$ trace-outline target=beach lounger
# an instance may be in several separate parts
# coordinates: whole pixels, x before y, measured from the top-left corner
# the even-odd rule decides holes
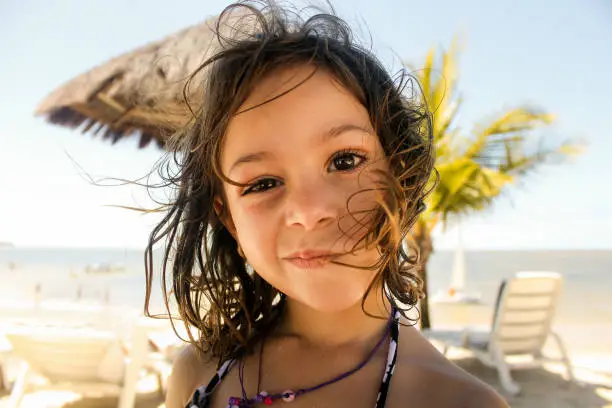
[[[17,408],[25,392],[34,387],[30,380],[33,373],[47,378],[49,384],[44,388],[78,390],[84,393],[102,387],[119,393],[119,408],[128,408],[134,405],[137,383],[140,378],[141,370],[149,365],[148,356],[147,333],[145,329],[136,327],[131,335],[131,344],[129,352],[114,332],[87,328],[31,327],[15,330],[6,335],[13,348],[12,353],[23,361],[23,367],[12,387],[8,408]]]
[[[423,332],[426,338],[443,343],[443,354],[451,347],[459,347],[472,351],[477,358],[487,365],[497,369],[499,380],[505,391],[512,395],[520,393],[520,386],[512,379],[510,370],[540,366],[546,362],[559,361],[565,365],[568,381],[574,381],[572,367],[562,340],[552,329],[552,323],[562,284],[562,276],[554,272],[519,272],[512,278],[503,282],[500,286],[491,329],[487,331],[478,331],[468,328],[464,330],[428,330]],[[561,357],[554,359],[543,355],[542,350],[549,336],[555,340]],[[516,356],[529,357],[526,362],[518,363],[509,362],[509,357]]]

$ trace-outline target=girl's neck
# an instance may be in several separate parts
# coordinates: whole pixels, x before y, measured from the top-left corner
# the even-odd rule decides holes
[[[363,307],[361,301],[349,308],[338,312],[328,313],[315,310],[290,298],[286,299],[283,318],[274,335],[276,337],[293,338],[298,340],[306,347],[326,349],[332,349],[350,347],[364,348],[368,349],[379,340],[387,325],[391,311],[391,307],[387,298],[382,295],[382,288],[373,287],[368,296]]]

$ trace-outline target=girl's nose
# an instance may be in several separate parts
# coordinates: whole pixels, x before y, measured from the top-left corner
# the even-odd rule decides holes
[[[323,182],[311,182],[298,185],[290,186],[287,192],[286,203],[286,220],[287,226],[300,226],[306,230],[313,230],[337,222],[342,205],[338,197],[342,195],[340,191],[336,188]]]

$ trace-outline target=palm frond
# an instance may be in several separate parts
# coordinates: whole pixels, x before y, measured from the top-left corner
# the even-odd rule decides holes
[[[476,162],[464,158],[445,165],[437,166],[440,177],[439,184],[432,194],[428,203],[432,212],[441,212],[443,221],[447,219],[449,215],[477,211],[485,208],[492,203],[493,199],[498,196],[506,186],[515,180],[512,176],[479,166]]]
[[[490,121],[485,126],[481,125],[476,127],[473,133],[473,142],[466,146],[464,156],[471,158],[478,157],[490,147],[494,148],[499,144],[509,145],[509,143],[520,144],[525,140],[525,134],[541,126],[549,125],[554,120],[554,116],[548,113],[528,107],[519,107],[506,112]]]
[[[440,141],[446,134],[446,132],[452,125],[462,101],[459,95],[455,95],[457,75],[457,65],[456,61],[459,47],[459,42],[456,37],[453,41],[449,50],[443,53],[439,59],[441,65],[440,69],[436,69],[436,53],[433,47],[427,53],[424,66],[418,68],[411,64],[406,64],[413,72],[420,84],[423,94],[424,102],[432,113],[433,119],[433,126],[434,142],[441,145]]]

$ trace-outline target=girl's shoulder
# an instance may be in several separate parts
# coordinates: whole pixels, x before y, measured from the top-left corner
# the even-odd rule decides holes
[[[421,408],[434,407],[474,407],[507,408],[508,406],[504,399],[491,387],[462,369],[443,356],[419,331],[412,327],[402,327],[396,371],[391,386],[392,401],[386,405],[390,408],[405,406],[406,401]]]
[[[168,380],[165,405],[168,408],[184,408],[194,393],[197,388],[206,383],[213,377],[216,372],[216,360],[207,355],[202,355],[193,345],[189,344],[183,348],[174,360],[172,368],[172,372]]]

